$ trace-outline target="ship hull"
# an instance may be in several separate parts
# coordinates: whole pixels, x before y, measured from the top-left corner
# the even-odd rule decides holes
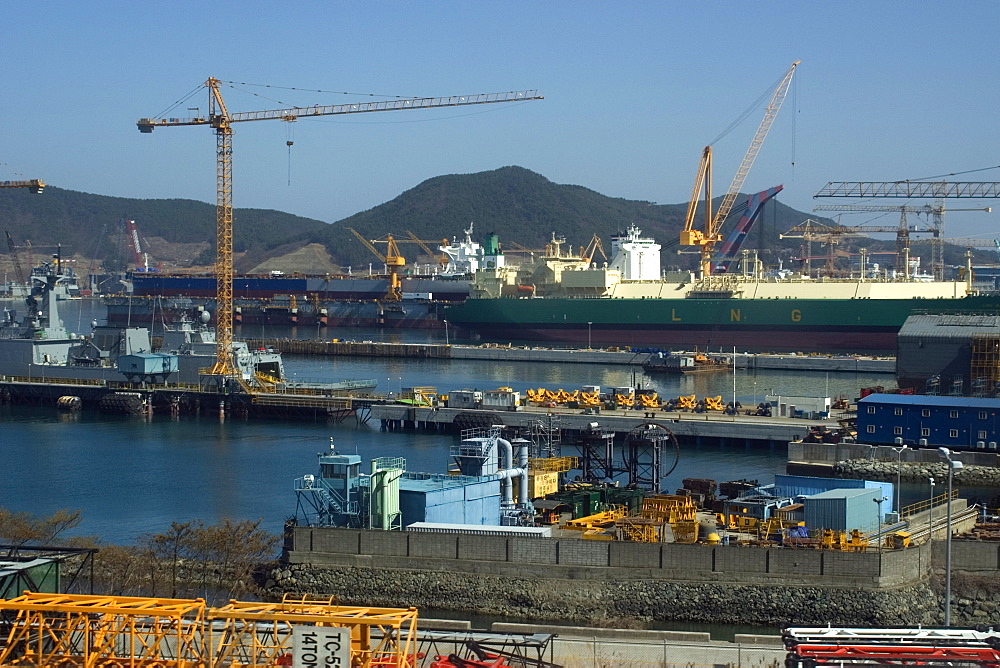
[[[488,340],[540,341],[592,346],[737,348],[743,351],[766,352],[825,352],[829,351],[860,352],[895,351],[897,332],[910,314],[931,312],[966,313],[996,313],[1000,305],[1000,297],[967,297],[955,299],[588,299],[557,298],[519,299],[469,299],[463,304],[447,308],[443,316],[449,323]]]
[[[288,300],[275,301],[237,300],[233,324],[288,326],[384,328],[389,329],[443,329],[444,325],[439,316],[442,304],[428,300],[387,303],[371,301],[322,301],[291,306]],[[173,324],[183,315],[206,310],[214,317],[214,298],[178,298],[112,297],[105,299],[108,323],[120,325]]]

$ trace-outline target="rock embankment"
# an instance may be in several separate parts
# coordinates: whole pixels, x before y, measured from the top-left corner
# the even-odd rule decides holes
[[[653,620],[776,626],[789,625],[931,625],[942,622],[940,599],[929,584],[881,590],[795,586],[737,585],[651,581],[600,582],[585,580],[560,580],[520,579],[439,571],[397,570],[340,566],[284,565],[272,570],[264,591],[276,599],[289,592],[334,595],[343,604],[444,609],[479,614],[485,611],[499,618],[517,618],[603,625],[625,621],[642,623]]]
[[[840,478],[863,479],[896,482],[898,470],[901,481],[914,482],[926,482],[929,477],[933,477],[936,481],[945,481],[948,473],[946,463],[902,462],[867,459],[852,459],[837,462],[833,467],[834,476]],[[953,480],[956,486],[964,485],[992,487],[1000,487],[1000,468],[983,466],[967,465],[955,472]]]

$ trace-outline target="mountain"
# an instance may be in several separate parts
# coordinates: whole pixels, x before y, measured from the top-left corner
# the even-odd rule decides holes
[[[634,224],[664,245],[664,264],[670,267],[693,268],[696,255],[673,253],[686,212],[687,204],[662,205],[605,196],[582,186],[557,184],[525,168],[510,166],[487,172],[439,176],[429,179],[385,203],[332,224],[271,210],[235,209],[234,240],[237,272],[270,270],[320,272],[378,264],[375,256],[348,230],[352,227],[371,240],[391,233],[404,242],[410,231],[433,248],[440,238],[459,236],[473,221],[477,239],[496,231],[503,247],[543,248],[554,233],[566,238],[568,247],[586,246],[595,233],[609,249],[609,236]],[[49,187],[39,196],[17,189],[0,189],[0,229],[9,231],[17,246],[31,239],[36,259],[51,248],[38,245],[62,243],[65,253],[75,256],[79,265],[98,259],[107,268],[123,267],[130,260],[121,219],[136,219],[152,266],[162,263],[164,269],[210,266],[214,256],[215,206],[206,203],[182,199],[150,200],[110,197]],[[810,216],[774,201],[770,202],[743,247],[762,250],[761,260],[772,265],[796,255],[803,243],[801,239],[779,240],[779,234]],[[401,254],[410,261],[432,262],[416,245],[401,244]],[[864,240],[868,249],[891,248],[893,241]],[[840,248],[856,247],[858,242],[845,243]],[[818,242],[813,254],[823,253]],[[734,214],[724,231],[733,224]]]

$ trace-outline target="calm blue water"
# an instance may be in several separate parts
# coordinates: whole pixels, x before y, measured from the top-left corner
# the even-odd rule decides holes
[[[63,508],[82,510],[83,523],[74,533],[97,536],[106,543],[130,543],[144,533],[165,531],[173,521],[236,519],[261,519],[263,528],[279,533],[284,519],[295,514],[294,478],[316,470],[316,454],[327,449],[331,436],[341,451],[361,454],[364,461],[379,456],[405,456],[410,470],[445,472],[451,435],[379,432],[376,425],[358,425],[352,418],[341,424],[302,422],[235,421],[188,417],[114,418],[89,413],[70,415],[44,407],[0,406],[0,507],[44,515]],[[509,386],[520,391],[535,387],[577,389],[583,384],[653,386],[663,397],[684,394],[733,396],[733,375],[725,373],[651,378],[627,368],[566,364],[540,364],[429,360],[287,357],[286,372],[302,380],[376,379],[379,392],[398,392],[401,387],[428,385],[444,392],[455,389]],[[679,465],[667,481],[668,488],[679,487],[686,476],[723,480],[750,478],[768,482],[785,468],[785,453],[753,448],[683,447]],[[745,404],[758,401],[766,391],[788,395],[856,395],[860,386],[893,384],[891,375],[741,372],[736,375],[736,395]],[[443,339],[443,332],[391,332],[387,337],[375,330],[321,331],[323,336],[355,339],[425,341]],[[65,304],[63,317],[69,329],[86,332],[99,309],[87,301]],[[303,337],[310,334],[286,331],[267,335]]]

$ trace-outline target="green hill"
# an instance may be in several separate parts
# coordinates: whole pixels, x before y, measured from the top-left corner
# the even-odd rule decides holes
[[[574,247],[585,246],[596,233],[608,249],[610,236],[634,224],[664,245],[664,264],[668,267],[692,268],[696,255],[674,253],[687,204],[665,205],[608,197],[582,186],[557,184],[530,170],[512,166],[486,172],[433,177],[390,201],[332,224],[271,210],[235,209],[234,247],[238,254],[237,271],[248,271],[273,258],[285,258],[285,267],[297,257],[329,258],[329,263],[357,267],[366,266],[376,258],[348,230],[352,227],[371,240],[391,233],[404,240],[408,231],[427,241],[458,236],[473,221],[477,239],[496,231],[503,245],[542,249],[554,232]],[[210,264],[214,256],[215,206],[191,200],[150,200],[110,197],[49,187],[39,196],[23,190],[0,189],[0,229],[9,231],[18,246],[30,239],[38,254],[48,251],[39,245],[61,243],[66,253],[88,263],[95,257],[108,268],[124,267],[128,259],[121,219],[136,219],[154,265],[163,262],[165,269]],[[810,217],[773,200],[766,209],[743,247],[762,249],[761,259],[771,266],[799,254],[801,239],[778,240],[780,233]],[[866,239],[864,245],[872,250],[891,249],[893,242]],[[414,245],[403,245],[400,252],[411,261],[423,253]],[[843,244],[840,248],[856,248],[857,240]],[[739,217],[734,212],[724,231]],[[814,244],[814,254],[822,253],[820,244]],[[949,261],[961,261],[950,252]]]

